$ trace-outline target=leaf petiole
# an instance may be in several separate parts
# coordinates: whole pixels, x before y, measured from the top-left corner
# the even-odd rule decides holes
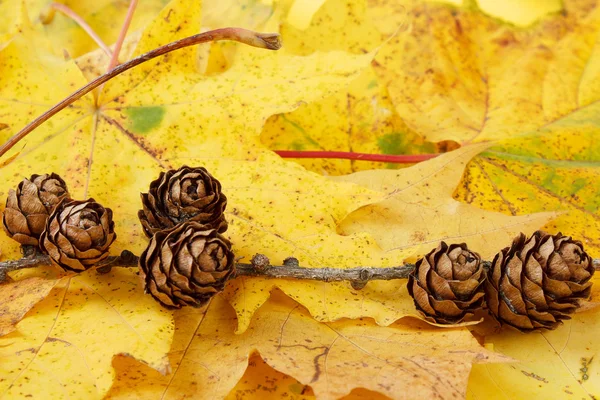
[[[240,28],[222,28],[198,34],[178,40],[152,50],[135,58],[117,66],[113,69],[90,82],[59,102],[34,120],[21,130],[10,138],[0,148],[0,157],[36,128],[56,114],[97,87],[126,71],[152,59],[182,48],[208,42],[227,40],[235,41],[255,47],[272,50],[278,50],[281,46],[280,35],[276,33],[260,33]]]

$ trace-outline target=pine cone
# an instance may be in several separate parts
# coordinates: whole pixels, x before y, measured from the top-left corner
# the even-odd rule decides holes
[[[151,239],[148,246],[140,256],[139,263],[146,292],[151,294],[157,301],[170,308],[180,308],[187,305],[198,307],[205,305],[215,294],[223,290],[226,282],[235,271],[234,255],[231,249],[231,243],[214,229],[195,222],[188,221],[167,230],[157,232]]]
[[[38,240],[44,229],[49,215],[57,204],[64,198],[69,198],[66,184],[62,178],[55,173],[39,175],[32,175],[30,179],[25,179],[17,186],[17,190],[9,190],[6,206],[3,216],[3,228],[11,238],[24,245],[38,246]]]
[[[467,316],[482,307],[484,298],[482,282],[486,279],[479,254],[469,251],[465,243],[448,245],[442,241],[439,246],[417,262],[413,273],[408,278],[408,292],[413,297],[416,308],[428,321],[444,324],[455,324],[460,322]]]
[[[177,170],[171,170],[166,173],[162,172],[157,180],[151,182],[149,192],[141,194],[143,209],[137,213],[146,234],[149,238],[157,231],[170,228],[184,221],[194,221],[213,228],[222,233],[227,230],[227,223],[223,214],[227,203],[226,197],[221,191],[221,184],[203,167],[192,168],[184,166]]]
[[[85,201],[64,200],[58,205],[48,219],[45,229],[40,239],[40,248],[48,254],[52,260],[64,269],[77,272],[86,270],[109,256],[109,247],[116,238],[112,216],[112,210],[104,207],[91,198]]]
[[[524,332],[538,329],[554,329],[565,319],[579,307],[579,300],[589,298],[592,284],[590,280],[594,272],[592,260],[584,251],[582,243],[561,234],[551,235],[538,230],[528,240],[522,233],[513,241],[512,246],[504,249],[495,257],[488,275],[486,286],[486,301],[492,315],[502,324],[507,324]]]

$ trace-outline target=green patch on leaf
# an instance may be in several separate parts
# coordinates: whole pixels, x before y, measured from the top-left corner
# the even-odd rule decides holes
[[[298,140],[294,140],[296,141],[292,142],[290,146],[291,146],[292,150],[299,151],[303,151],[305,148],[305,144]]]
[[[405,142],[404,135],[395,131],[394,133],[387,134],[377,139],[378,146],[384,154],[396,155],[404,153],[406,143]]]
[[[130,120],[130,129],[134,132],[144,134],[149,132],[158,126],[159,126],[165,114],[165,108],[160,106],[153,106],[149,107],[138,107],[125,109],[125,112]]]

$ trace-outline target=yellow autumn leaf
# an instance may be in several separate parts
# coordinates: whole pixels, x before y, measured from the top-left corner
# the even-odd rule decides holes
[[[475,3],[482,11],[492,16],[514,24],[520,26],[527,26],[550,14],[558,13],[562,10],[563,4],[561,0],[507,0],[500,2],[493,0],[476,0]]]
[[[439,241],[458,242],[466,242],[473,251],[479,252],[484,259],[492,259],[498,249],[494,244],[499,243],[508,243],[520,232],[531,233],[556,215],[555,213],[540,213],[508,218],[504,214],[485,211],[454,200],[451,196],[454,189],[460,180],[463,169],[471,158],[486,148],[487,144],[462,147],[452,152],[441,155],[426,163],[421,163],[410,168],[396,171],[376,170],[359,172],[347,176],[332,178],[337,181],[353,182],[371,189],[392,193],[391,197],[379,203],[366,206],[354,212],[339,224],[342,233],[369,232],[385,250],[397,251],[413,248],[416,254],[425,254]]]
[[[166,355],[169,350],[173,333],[172,315],[150,297],[137,295],[143,291],[133,270],[119,269],[101,276],[92,270],[73,277],[64,277],[58,283],[47,298],[37,304],[17,326],[15,331],[0,337],[0,377],[0,398],[23,398],[43,395],[49,398],[101,398],[111,387],[114,375],[112,357],[119,354],[127,354],[164,373],[171,369]]]
[[[58,11],[53,11],[50,5],[54,2],[50,0],[25,0],[21,1],[5,0],[0,3],[3,19],[9,23],[3,23],[0,29],[0,39],[4,28],[8,38],[17,32],[22,11],[30,20],[35,27],[41,31],[46,39],[52,42],[55,54],[61,58],[66,55],[72,59],[99,47],[82,28],[69,17]],[[128,2],[116,0],[65,0],[58,3],[67,7],[81,17],[109,47],[116,41],[128,8]],[[141,31],[164,6],[168,0],[144,0],[144,6],[137,9],[132,19],[129,32],[131,33]]]
[[[446,146],[426,142],[409,130],[395,112],[385,88],[377,80],[372,68],[368,68],[345,89],[321,101],[303,105],[297,110],[290,113],[276,115],[268,120],[261,134],[261,141],[273,150],[318,151],[342,151],[362,153],[405,154],[434,153]],[[388,37],[407,22],[404,13],[398,13],[390,24],[395,27],[390,34],[379,33],[376,18],[370,18],[366,1],[344,0],[328,0],[315,14],[309,27],[303,31],[285,22],[280,27],[286,49],[297,54],[305,55],[339,48],[358,54],[378,48]],[[298,163],[317,173],[337,175],[373,168],[387,167],[382,163],[346,160],[320,159],[298,159]],[[343,32],[353,32],[348,36]]]
[[[307,128],[316,143],[355,138],[362,118],[376,122],[392,98],[397,107],[397,79],[377,60],[378,82],[369,68],[375,49],[389,36],[395,15],[384,5],[327,1],[302,10],[302,2],[271,7],[267,0],[232,16],[234,20],[289,34],[291,47],[277,54],[234,46],[229,54],[224,46],[210,46],[210,60],[203,59],[208,52],[188,49],[151,62],[108,83],[100,95],[88,96],[43,125],[1,161],[2,175],[12,182],[0,182],[0,194],[31,172],[49,168],[64,175],[75,197],[93,196],[115,211],[117,232],[123,232],[112,251],[128,249],[138,252],[146,245],[137,221],[138,195],[161,170],[186,164],[206,166],[222,183],[229,200],[227,216],[236,254],[248,258],[257,252],[268,254],[274,264],[293,254],[307,267],[394,266],[433,247],[436,241],[467,237],[470,245],[489,257],[518,230],[534,230],[553,214],[515,216],[535,211],[563,210],[568,182],[577,170],[586,176],[571,204],[582,214],[563,214],[557,219],[563,226],[579,217],[578,232],[584,232],[597,210],[589,184],[594,179],[594,150],[579,160],[575,148],[554,156],[569,163],[551,163],[549,168],[538,168],[539,143],[561,143],[570,133],[589,142],[594,134],[594,113],[582,113],[536,133],[520,129],[516,137],[476,156],[456,195],[471,196],[496,193],[502,200],[484,206],[513,216],[480,210],[450,198],[468,160],[488,145],[467,146],[403,171],[372,171],[330,180],[283,160],[262,147],[258,136],[285,126],[285,118]],[[406,396],[409,386],[420,396],[433,396],[444,379],[443,395],[464,396],[470,363],[482,355],[496,361],[506,360],[483,350],[465,329],[442,330],[414,322],[382,328],[369,321],[314,322],[369,316],[383,326],[415,311],[403,281],[371,282],[360,292],[343,283],[303,282],[240,277],[228,283],[226,295],[215,298],[207,313],[187,309],[176,314],[179,332],[170,354],[174,373],[161,377],[156,370],[165,371],[165,356],[171,336],[169,313],[160,310],[142,291],[132,270],[98,276],[93,272],[67,279],[5,338],[21,338],[0,347],[11,365],[28,362],[4,389],[11,396],[39,393],[38,384],[55,397],[95,397],[106,393],[114,376],[110,362],[114,354],[127,353],[149,364],[154,370],[123,356],[113,360],[119,376],[109,397],[178,397],[182,394],[223,397],[243,375],[250,356],[259,353],[269,365],[301,381],[294,394],[299,395],[308,383],[318,396],[339,397],[361,386],[392,396]],[[103,56],[84,55],[77,64],[58,57],[50,37],[33,24],[0,53],[0,139],[4,140],[45,108],[105,68]],[[463,16],[475,28],[470,37],[478,40],[481,27],[522,34],[524,47],[504,57],[536,57],[545,51],[533,45],[562,43],[564,31],[548,38],[551,26],[575,26],[595,31],[583,8],[566,17],[554,16],[544,27],[524,33],[490,19],[473,7],[464,10],[437,4],[424,6],[412,1],[407,15],[418,19],[415,9],[428,11],[434,33],[453,16]],[[138,38],[129,37],[136,54],[199,30],[201,16],[198,2],[180,0],[170,3]],[[447,145],[416,139],[416,133],[428,134],[419,124],[447,123],[447,93],[436,87],[430,103],[436,112],[415,123],[401,108],[384,117],[381,125],[361,143],[370,152],[382,148],[378,140],[399,127],[406,128],[405,140],[447,149]],[[352,38],[344,39],[346,21],[332,24],[329,43],[316,40],[329,30],[319,16],[333,15],[333,6],[342,4],[359,17],[387,16],[385,25],[360,21]],[[513,212],[502,197],[507,187],[478,188],[489,176],[501,180],[514,176],[500,170],[509,169],[537,184],[528,199],[518,195],[519,184],[509,183],[521,208]],[[549,186],[545,175],[553,171],[560,200],[532,207],[536,195]],[[522,356],[519,336],[506,335],[506,344],[492,335],[486,339],[516,358]],[[88,338],[106,331],[115,338],[125,332],[126,341],[102,349]],[[507,133],[499,128],[484,138],[508,138],[527,120],[507,119]],[[204,26],[225,20],[231,3],[212,4],[214,12]],[[337,136],[326,139],[327,130],[312,133],[329,114]],[[488,170],[476,177],[472,165],[481,161],[499,167],[495,175]],[[17,246],[2,236],[0,245],[11,258],[19,258]],[[450,124],[439,138],[458,140],[462,127]],[[489,384],[475,368],[471,387],[488,391]],[[131,334],[141,326],[148,329],[141,335],[156,340],[151,349]],[[361,169],[340,161],[329,170],[337,174]],[[59,360],[68,367],[49,377],[42,372]],[[378,53],[398,58],[395,38]],[[540,376],[524,357],[525,382]],[[467,117],[481,105],[463,93],[465,104]],[[274,301],[264,304],[276,286],[302,306],[276,294]],[[374,98],[384,106],[364,111],[362,98]],[[308,25],[315,41],[305,47],[299,40]],[[526,109],[509,97],[506,115]],[[350,118],[343,114],[344,96],[357,113]],[[578,29],[562,47],[578,46]],[[575,347],[568,360],[570,372],[577,365],[572,356],[582,351]],[[110,328],[92,324],[100,314]],[[293,23],[293,6],[304,16]],[[384,210],[374,221],[366,212]],[[377,378],[362,372],[370,367],[377,371]],[[407,143],[402,152],[421,152]],[[158,318],[155,324],[142,324],[148,318]],[[63,294],[63,306],[52,308]],[[363,55],[357,44],[368,43]],[[281,143],[294,143],[273,135]],[[387,140],[395,145],[399,135]]]
[[[595,301],[589,309],[578,311],[571,320],[565,321],[563,326],[553,331],[537,332],[527,335],[505,329],[494,334],[492,326],[485,338],[485,343],[492,343],[494,349],[519,360],[519,363],[486,365],[475,365],[470,376],[467,399],[508,399],[529,397],[542,398],[592,398],[600,393],[600,371],[597,367],[598,353],[597,337],[596,333],[600,327],[600,279],[595,276],[592,297]]]
[[[21,320],[26,313],[38,302],[45,298],[58,281],[50,280],[33,277],[32,278],[22,279],[15,282],[9,282],[0,284],[0,337],[15,330],[14,325]]]
[[[214,298],[206,312],[185,310],[176,314],[177,321],[186,320],[185,324],[175,323],[178,328],[171,354],[174,373],[168,376],[162,376],[143,366],[120,359],[117,368],[120,372],[108,398],[113,399],[137,397],[154,398],[223,398],[243,375],[250,355],[256,350],[272,368],[294,377],[304,384],[309,384],[318,398],[338,398],[359,387],[379,392],[393,398],[403,398],[409,389],[427,397],[448,393],[458,397],[465,395],[467,377],[472,363],[503,362],[511,360],[484,349],[464,328],[440,331],[421,322],[412,324],[398,324],[384,328],[365,320],[319,323],[314,321],[304,308],[279,293],[262,307],[246,332],[239,335],[234,334],[236,323],[235,313],[220,295]],[[131,378],[145,374],[143,383]],[[391,352],[392,348],[402,348],[402,352]]]
[[[274,242],[264,248],[272,260],[281,260],[288,254],[296,256],[303,265],[319,267],[330,266],[341,268],[360,266],[391,266],[426,253],[443,240],[454,243],[467,242],[472,249],[490,260],[498,250],[497,243],[507,244],[521,231],[532,232],[554,217],[556,213],[541,213],[510,218],[500,213],[487,212],[452,199],[451,195],[459,181],[466,163],[488,145],[476,145],[465,147],[412,167],[398,171],[373,170],[331,179],[340,182],[351,182],[391,195],[381,202],[364,206],[338,222],[338,230],[356,243],[351,245],[312,236],[304,240],[308,249],[318,244],[330,258],[311,259],[297,249]],[[349,318],[372,317],[381,325],[387,325],[405,316],[417,316],[404,281],[370,282],[362,291],[353,290],[348,283],[285,281],[262,278],[239,277],[227,286],[225,294],[238,313],[238,331],[243,332],[249,324],[253,314],[268,298],[273,288],[277,287],[307,308],[316,320],[323,321],[334,321],[345,317]],[[368,246],[362,245],[359,239],[367,234],[373,237]],[[274,249],[285,249],[280,255]]]

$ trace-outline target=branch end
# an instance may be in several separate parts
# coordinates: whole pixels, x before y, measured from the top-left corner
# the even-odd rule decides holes
[[[264,42],[264,48],[271,50],[278,50],[282,47],[282,43],[280,34],[276,33],[260,33],[256,36]]]

